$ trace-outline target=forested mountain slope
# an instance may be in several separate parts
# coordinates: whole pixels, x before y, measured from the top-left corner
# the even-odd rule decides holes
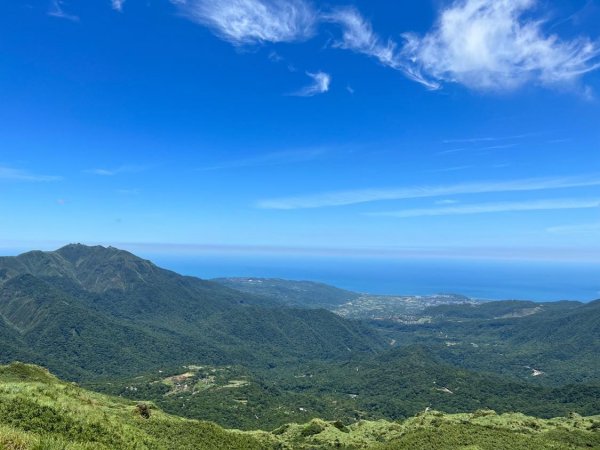
[[[138,373],[170,364],[206,362],[222,364],[235,363],[263,366],[287,359],[335,358],[353,351],[373,351],[381,346],[380,340],[374,331],[325,311],[295,310],[278,307],[269,299],[233,290],[215,283],[177,274],[160,268],[127,252],[111,248],[70,245],[55,252],[31,252],[15,257],[0,258],[0,338],[7,351],[0,354],[1,360],[8,362],[16,358],[43,364],[65,377],[74,378]]]

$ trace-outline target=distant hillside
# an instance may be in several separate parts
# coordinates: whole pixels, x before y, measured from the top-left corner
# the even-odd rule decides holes
[[[582,306],[582,302],[571,301],[549,302],[540,302],[509,300],[504,301],[497,301],[478,303],[451,305],[450,304],[431,307],[425,310],[423,314],[428,315],[439,321],[444,320],[505,319],[525,317],[543,312],[562,313],[570,311]]]
[[[445,361],[473,370],[507,375],[543,384],[558,385],[566,383],[600,383],[600,300],[585,304],[577,302],[556,302],[540,303],[517,301],[503,301],[469,305],[443,305],[425,310],[422,314],[422,323],[409,325],[390,322],[374,324],[391,339],[395,339],[399,345],[417,344],[429,346]]]
[[[273,300],[288,306],[306,308],[321,308],[330,309],[354,300],[360,297],[361,294],[337,288],[326,284],[308,281],[296,281],[271,278],[217,278],[212,280],[223,285],[240,291],[259,295]]]
[[[44,364],[63,376],[70,378],[133,374],[170,364],[189,364],[203,362],[223,364],[232,363],[265,366],[286,359],[334,358],[352,351],[370,351],[381,346],[376,333],[325,311],[295,310],[280,307],[271,299],[234,290],[213,282],[182,276],[163,269],[130,253],[113,248],[70,245],[53,252],[31,252],[15,257],[0,258],[0,343],[7,351],[0,353],[0,361],[8,362],[20,359]]]
[[[492,410],[481,410],[468,414],[447,415],[436,411],[424,412],[403,422],[376,421],[361,421],[351,424],[335,421],[328,422],[318,419],[302,424],[287,424],[271,432],[226,430],[210,423],[184,419],[164,413],[150,402],[133,402],[89,392],[69,383],[64,383],[40,367],[16,363],[9,366],[0,366],[0,448],[14,450],[88,450],[131,449],[174,450],[195,449],[214,450],[325,449],[336,448],[359,449],[402,449],[429,450],[433,448],[443,450],[469,448],[504,450],[599,448],[600,444],[600,416],[586,417],[575,415],[547,420],[538,419],[520,414],[498,415]]]

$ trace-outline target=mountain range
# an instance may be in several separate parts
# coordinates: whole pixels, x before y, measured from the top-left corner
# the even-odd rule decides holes
[[[151,401],[170,413],[241,429],[273,429],[290,422],[307,423],[314,419],[336,420],[348,425],[375,419],[405,420],[428,408],[461,414],[488,407],[500,413],[517,412],[548,418],[575,412],[586,416],[600,413],[600,301],[539,303],[518,301],[477,302],[459,295],[407,296],[372,296],[308,281],[245,278],[204,280],[159,268],[151,262],[117,248],[74,244],[49,252],[35,251],[0,259],[0,363],[18,361],[42,365],[63,378],[93,390],[138,401]]]

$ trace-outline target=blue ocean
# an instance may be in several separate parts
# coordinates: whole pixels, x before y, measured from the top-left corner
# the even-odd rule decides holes
[[[188,257],[156,256],[146,255],[158,265],[183,274],[204,278],[225,277],[266,277],[318,281],[354,291],[374,294],[407,295],[422,295],[440,293],[456,293],[475,298],[492,300],[513,299],[541,301],[573,300],[588,301],[600,298],[600,264],[585,263],[459,260],[356,258],[277,256],[264,257],[231,255],[211,255]]]

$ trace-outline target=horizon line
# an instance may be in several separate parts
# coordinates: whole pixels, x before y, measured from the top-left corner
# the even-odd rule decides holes
[[[153,256],[190,257],[208,255],[251,257],[281,257],[290,256],[334,258],[338,257],[386,259],[427,259],[517,261],[534,261],[543,262],[600,264],[600,245],[596,248],[582,247],[536,247],[516,246],[512,248],[484,246],[477,247],[469,246],[401,246],[343,247],[283,245],[241,244],[173,243],[159,242],[131,242],[95,240],[91,241],[84,240],[79,242],[90,246],[96,245],[109,246],[128,251]],[[51,241],[21,241],[0,240],[0,251],[14,253],[6,256],[15,256],[22,253],[35,250],[52,251],[76,242],[71,242],[55,240]]]

